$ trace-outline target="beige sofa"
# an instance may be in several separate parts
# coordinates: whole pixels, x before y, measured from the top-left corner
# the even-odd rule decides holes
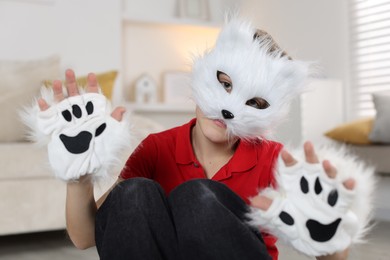
[[[385,175],[390,175],[390,145],[347,145],[348,148],[354,153],[368,164],[374,166],[378,174]]]
[[[0,163],[1,167],[0,182],[0,222],[0,235],[4,235],[31,232],[65,229],[65,207],[66,183],[60,180],[54,178],[52,173],[48,164],[46,148],[37,146],[29,142],[0,143]],[[112,185],[120,171],[128,156],[141,140],[146,137],[149,133],[161,131],[163,129],[160,125],[145,118],[134,115],[130,117],[135,129],[133,134],[134,138],[131,148],[123,153],[121,164],[118,165],[112,172],[112,178],[107,181],[95,184],[95,197],[97,198]]]
[[[48,165],[47,154],[45,147],[39,147],[30,142],[26,141],[25,135],[26,129],[19,119],[18,110],[32,102],[32,97],[38,94],[43,80],[49,80],[61,78],[59,74],[60,61],[58,57],[50,57],[41,60],[25,61],[0,61],[0,117],[1,121],[0,136],[0,235],[5,235],[30,232],[55,230],[65,228],[65,207],[66,183],[54,178]],[[134,126],[133,133],[134,138],[131,148],[123,154],[122,162],[112,172],[113,174],[111,180],[96,185],[96,198],[113,183],[127,157],[140,141],[150,133],[164,130],[160,125],[145,118],[133,115],[130,118]]]

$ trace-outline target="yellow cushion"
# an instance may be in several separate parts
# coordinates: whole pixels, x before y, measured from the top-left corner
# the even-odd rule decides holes
[[[101,88],[102,92],[107,98],[107,99],[111,99],[112,97],[113,89],[116,78],[116,77],[118,73],[117,71],[107,71],[109,72],[100,73],[96,74],[97,80]],[[86,86],[87,84],[87,76],[82,76],[84,77],[79,77],[76,79],[79,86]],[[52,82],[46,81],[43,83],[48,87],[52,85]]]
[[[346,123],[338,126],[332,129],[325,133],[325,136],[335,140],[347,143],[354,144],[364,145],[371,144],[369,137],[373,124],[374,118],[364,118],[366,119],[361,119]]]
[[[97,80],[100,86],[103,93],[107,98],[107,99],[111,99],[114,85],[116,79],[117,73],[117,71],[108,71],[110,72],[100,73],[96,74]],[[77,81],[80,86],[86,86],[87,82],[87,77],[85,76],[86,77],[81,77],[77,78]]]

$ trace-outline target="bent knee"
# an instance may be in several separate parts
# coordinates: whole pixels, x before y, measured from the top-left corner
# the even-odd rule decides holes
[[[218,194],[227,193],[233,192],[225,185],[221,183],[207,179],[195,179],[185,182],[174,189],[171,193],[170,197],[187,197],[195,199],[206,199],[209,197],[215,198]]]
[[[221,209],[229,211],[240,217],[248,211],[248,207],[242,199],[226,185],[218,182],[207,179],[196,179],[184,183],[180,185],[172,191],[169,197],[169,201],[173,208],[180,210],[211,212],[218,211]]]
[[[112,196],[114,200],[124,202],[121,204],[128,204],[130,203],[135,205],[141,203],[144,205],[145,201],[146,200],[155,198],[157,196],[164,196],[164,192],[159,184],[150,179],[144,178],[131,178],[121,182],[112,190],[110,195]]]

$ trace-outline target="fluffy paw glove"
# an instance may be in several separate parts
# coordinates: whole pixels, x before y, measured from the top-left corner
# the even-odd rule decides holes
[[[119,161],[120,152],[130,144],[129,128],[127,122],[123,121],[119,122],[110,116],[111,110],[110,104],[102,94],[96,93],[86,93],[80,95],[69,97],[58,103],[53,103],[46,111],[40,111],[38,107],[31,109],[29,115],[24,117],[26,122],[30,127],[35,141],[41,142],[43,138],[48,137],[47,149],[50,164],[56,176],[66,181],[79,179],[82,175],[93,174],[93,178],[98,178],[107,177],[110,169]]]
[[[356,162],[354,158],[336,152],[336,157],[330,161],[339,169],[336,179],[330,179],[326,174],[320,164],[310,164],[306,163],[303,155],[297,164],[291,167],[286,167],[280,158],[278,163],[277,180],[277,189],[267,188],[260,193],[274,200],[267,211],[252,207],[249,215],[251,225],[260,226],[260,228],[284,240],[302,253],[314,256],[327,255],[345,249],[355,242],[359,242],[367,229],[372,205],[371,196],[374,185],[372,174],[373,171]],[[346,189],[343,183],[348,178],[354,178],[356,182],[355,188],[351,190]]]

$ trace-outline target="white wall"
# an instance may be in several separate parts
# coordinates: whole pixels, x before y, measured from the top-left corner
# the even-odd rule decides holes
[[[269,32],[292,57],[300,59],[318,61],[323,68],[323,71],[326,77],[345,80],[347,75],[348,45],[348,16],[347,1],[343,0],[296,0],[292,1],[286,0],[248,0],[243,2],[243,13],[252,17],[257,26]]]
[[[121,0],[1,0],[0,5],[0,59],[6,59],[13,60],[18,59],[22,60],[40,58],[55,54],[60,55],[62,62],[62,69],[71,68],[75,69],[78,75],[84,75],[90,72],[103,72],[108,70],[121,68]]]

